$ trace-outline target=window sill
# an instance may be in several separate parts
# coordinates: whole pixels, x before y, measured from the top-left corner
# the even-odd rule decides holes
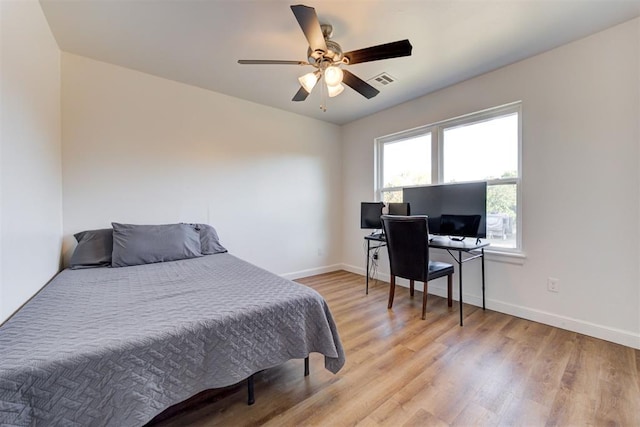
[[[526,260],[526,255],[521,252],[514,252],[500,251],[488,249],[485,249],[485,256],[487,261],[496,262],[506,263],[518,265],[523,265]]]

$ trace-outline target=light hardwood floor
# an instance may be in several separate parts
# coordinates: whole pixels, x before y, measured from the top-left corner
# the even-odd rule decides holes
[[[256,404],[247,407],[245,383],[193,399],[190,408],[180,410],[170,418],[151,424],[164,427],[186,426],[243,425],[292,426],[307,425],[334,426],[413,426],[477,425],[570,426],[640,426],[640,351],[582,335],[465,304],[465,327],[458,327],[458,303],[448,308],[445,299],[429,295],[426,320],[421,320],[421,292],[410,298],[408,289],[397,287],[393,310],[387,310],[388,284],[374,281],[368,296],[364,292],[364,277],[341,271],[298,280],[325,296],[335,318],[346,353],[348,363],[336,376],[323,369],[323,356],[311,354],[311,376],[303,377],[303,361],[295,360],[256,375]]]

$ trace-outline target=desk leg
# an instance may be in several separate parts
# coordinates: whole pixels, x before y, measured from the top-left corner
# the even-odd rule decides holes
[[[482,278],[482,294],[483,310],[487,309],[486,308],[485,301],[485,263],[484,248],[481,249],[481,254]]]
[[[366,280],[366,295],[368,295],[369,279],[369,267],[370,247],[370,240],[367,240],[366,262],[366,269],[365,273],[366,277],[365,282]]]
[[[463,305],[462,284],[462,251],[458,251],[459,253],[458,261],[459,269],[459,295],[460,315],[460,326],[463,326]]]

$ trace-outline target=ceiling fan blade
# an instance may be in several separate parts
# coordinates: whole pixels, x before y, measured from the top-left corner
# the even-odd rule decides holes
[[[342,82],[350,87],[368,99],[375,97],[379,92],[378,90],[364,81],[347,70],[343,70],[343,78]]]
[[[308,97],[309,93],[301,86],[297,93],[296,93],[292,99],[292,101],[304,101]]]
[[[412,51],[412,46],[408,39],[365,48],[344,53],[344,57],[348,58],[348,64],[351,65],[359,63],[368,62],[399,57],[410,56]]]
[[[327,48],[320,24],[318,20],[315,8],[302,5],[292,5],[291,8],[307,40],[312,51],[318,51],[327,52]]]
[[[309,65],[309,63],[305,61],[300,61],[278,60],[238,60],[239,64],[262,65]]]

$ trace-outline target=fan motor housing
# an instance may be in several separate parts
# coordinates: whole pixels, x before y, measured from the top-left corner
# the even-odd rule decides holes
[[[325,38],[325,42],[327,47],[327,51],[323,52],[319,50],[313,52],[310,47],[308,48],[307,55],[309,62],[313,64],[316,63],[322,62],[322,60],[328,60],[332,62],[341,62],[344,56],[342,49],[340,45],[336,42]]]

